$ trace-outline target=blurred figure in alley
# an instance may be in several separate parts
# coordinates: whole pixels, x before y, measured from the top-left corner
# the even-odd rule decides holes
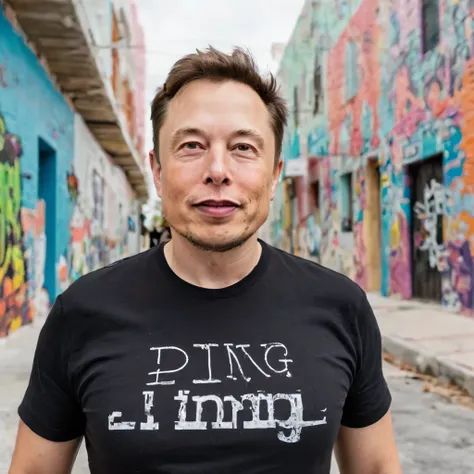
[[[164,228],[160,237],[160,244],[164,244],[168,242],[171,238],[171,231],[168,225],[167,224]]]

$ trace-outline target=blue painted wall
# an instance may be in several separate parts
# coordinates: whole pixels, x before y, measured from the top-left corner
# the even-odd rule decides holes
[[[54,233],[50,242],[54,243],[54,263],[48,262],[47,267],[59,261],[60,254],[68,246],[70,239],[69,226],[72,208],[67,187],[67,172],[71,170],[74,150],[74,117],[73,112],[61,94],[54,86],[35,55],[25,43],[24,39],[13,29],[0,6],[0,114],[3,118],[7,131],[20,139],[23,152],[20,159],[21,174],[21,208],[26,209],[36,209],[39,190],[39,156],[40,140],[55,152],[54,169],[52,173],[45,173],[50,181],[41,184],[51,193],[55,190],[55,220]],[[56,280],[50,289],[53,297],[59,293],[59,286]],[[29,180],[24,174],[29,174]]]

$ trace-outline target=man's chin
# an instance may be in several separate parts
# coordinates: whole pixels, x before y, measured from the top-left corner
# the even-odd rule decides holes
[[[252,235],[242,235],[234,238],[214,236],[216,237],[205,236],[205,237],[196,235],[191,233],[181,234],[187,241],[197,248],[204,251],[220,253],[227,252],[239,247],[245,243]]]

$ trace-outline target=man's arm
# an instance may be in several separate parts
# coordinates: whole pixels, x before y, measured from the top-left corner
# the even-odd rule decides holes
[[[71,357],[71,323],[74,316],[64,310],[62,300],[58,296],[40,332],[33,360],[29,382],[24,396],[18,408],[20,421],[14,454],[9,474],[66,474],[70,473],[79,445],[79,440],[83,437],[85,429],[85,418],[72,381],[73,375],[69,368]]]
[[[335,449],[336,458],[340,467],[341,474],[401,474],[401,467],[394,438],[390,408],[392,397],[383,373],[382,360],[382,342],[381,333],[374,313],[365,293],[361,290],[363,297],[357,306],[356,317],[354,322],[355,332],[354,343],[357,350],[356,371],[345,401],[339,434]]]
[[[341,474],[402,474],[401,467],[393,434],[392,419],[389,411],[387,414],[374,424],[363,428],[349,428],[342,425],[335,447],[335,452],[336,458]]]
[[[64,442],[55,442],[49,441],[37,435],[24,423],[20,421],[16,443],[9,474],[69,474],[71,471],[80,446],[80,439]]]

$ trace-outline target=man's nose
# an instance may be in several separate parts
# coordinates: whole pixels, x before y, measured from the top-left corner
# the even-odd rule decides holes
[[[212,183],[216,185],[226,184],[230,184],[229,167],[229,159],[227,149],[221,146],[216,146],[209,149],[208,159],[206,164],[205,181],[207,183]]]

